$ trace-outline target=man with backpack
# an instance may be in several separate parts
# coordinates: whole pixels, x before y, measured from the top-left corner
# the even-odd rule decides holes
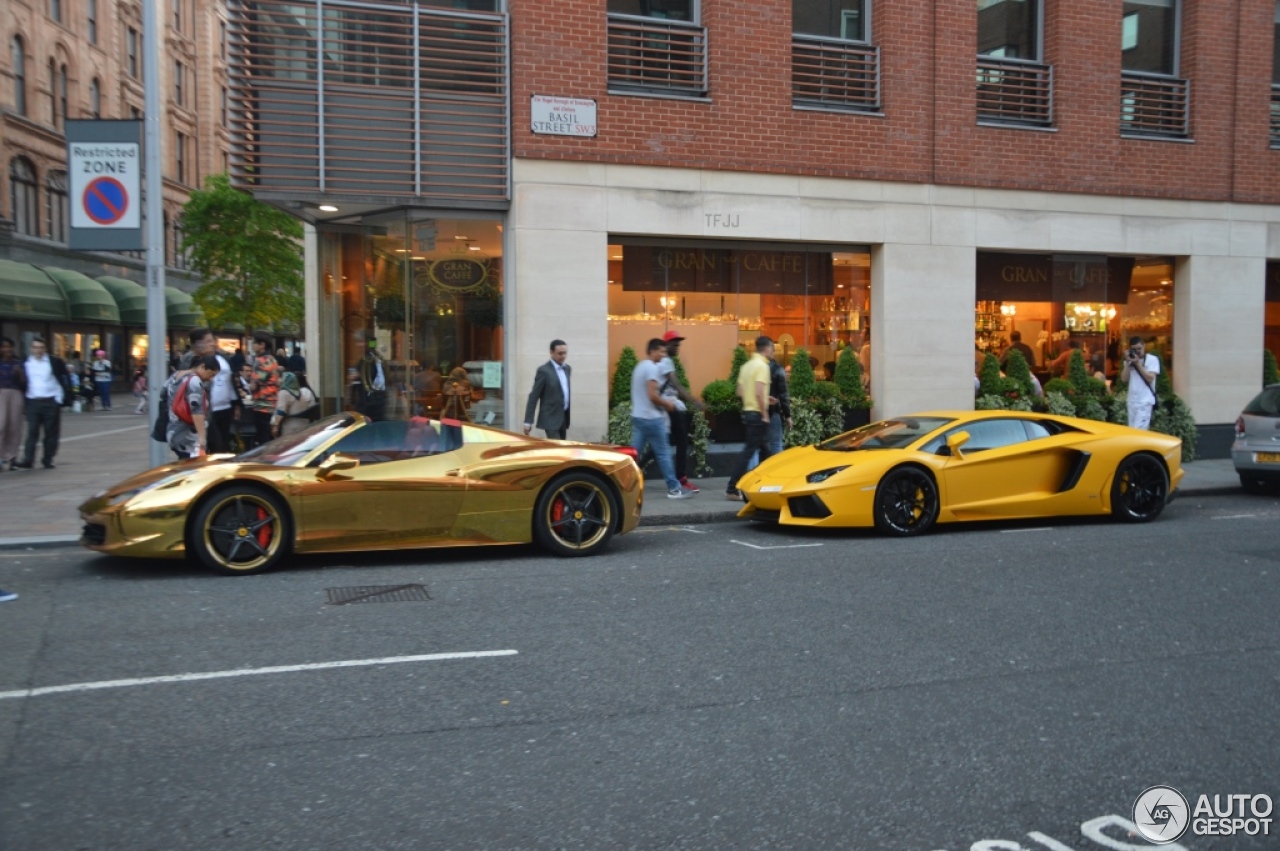
[[[168,444],[180,460],[199,458],[208,452],[208,435],[206,418],[211,412],[207,387],[220,370],[219,358],[213,355],[205,355],[194,359],[191,372],[177,374],[167,385],[169,420],[166,435]]]

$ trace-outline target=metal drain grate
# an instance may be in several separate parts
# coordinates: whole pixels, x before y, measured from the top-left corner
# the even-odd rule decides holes
[[[426,586],[419,584],[404,584],[400,585],[357,586],[326,589],[329,605],[341,605],[359,603],[431,601]]]

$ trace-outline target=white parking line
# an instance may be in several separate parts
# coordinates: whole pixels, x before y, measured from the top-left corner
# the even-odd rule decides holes
[[[330,662],[182,674],[152,677],[91,682],[0,692],[0,700],[33,697],[51,694],[180,682],[337,668],[372,666],[405,663],[518,655],[518,650],[509,649],[505,650],[443,653]]]
[[[757,550],[772,550],[796,548],[821,547],[824,543],[815,543],[768,546],[762,546],[746,542],[731,539],[731,543],[739,544]]]
[[[1036,527],[1034,528],[1000,530],[1004,533],[1039,532],[1050,531],[1052,527]]]
[[[66,437],[62,437],[59,442],[63,443],[85,439],[98,438],[105,435],[120,433],[130,431],[145,429],[149,427],[145,422],[129,427],[96,432],[92,434],[81,435]]]
[[[688,526],[654,526],[650,527],[641,527],[633,530],[631,534],[674,531],[681,532],[687,532],[697,534],[709,534],[709,531],[696,529]]]
[[[1250,513],[1252,514],[1224,515],[1211,517],[1212,520],[1227,520],[1236,519],[1253,518],[1260,515]]]

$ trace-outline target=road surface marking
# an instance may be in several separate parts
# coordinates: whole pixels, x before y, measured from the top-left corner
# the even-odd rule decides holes
[[[97,438],[106,435],[150,428],[145,422],[140,424],[128,427],[97,432],[90,434],[67,437],[61,438],[60,443],[68,442],[85,439]]]
[[[708,530],[700,530],[687,526],[655,526],[651,527],[642,527],[633,530],[631,534],[674,531],[681,532],[687,532],[697,534],[709,534]]]
[[[1004,533],[1038,532],[1050,531],[1052,527],[1035,527],[1037,528],[1015,529],[1000,530]]]
[[[1214,520],[1225,520],[1236,519],[1253,518],[1259,516],[1259,515],[1251,513],[1249,514],[1227,515],[1219,516],[1215,516],[1210,519]]]
[[[745,546],[758,550],[773,550],[795,548],[821,547],[824,543],[814,543],[770,546],[762,546],[746,542],[731,539],[731,543],[739,544]]]
[[[518,650],[502,650],[443,653],[330,662],[182,674],[152,677],[91,682],[0,692],[0,700],[33,697],[49,694],[88,691],[93,690],[190,681],[349,667],[361,667],[404,663],[517,655]]]

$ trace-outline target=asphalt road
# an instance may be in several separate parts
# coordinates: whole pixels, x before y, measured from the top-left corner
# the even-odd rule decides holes
[[[901,541],[860,533],[808,534],[733,523],[636,532],[592,560],[556,560],[529,548],[297,559],[284,571],[259,577],[221,578],[182,564],[123,562],[68,549],[0,553],[0,586],[22,595],[0,606],[0,844],[7,851],[71,849],[868,849],[1009,851],[1148,847],[1125,830],[1136,796],[1151,785],[1170,784],[1188,796],[1265,793],[1280,800],[1275,708],[1280,702],[1280,498],[1178,499],[1155,524],[1137,527],[1090,522],[969,527]],[[429,601],[329,604],[326,588],[425,585]],[[1183,837],[1189,849],[1280,848],[1278,812],[1269,837]],[[380,659],[376,664],[265,673],[259,668]],[[515,654],[404,661],[399,657],[480,650]],[[238,675],[156,683],[145,678],[204,672]],[[91,690],[80,684],[144,679]]]

